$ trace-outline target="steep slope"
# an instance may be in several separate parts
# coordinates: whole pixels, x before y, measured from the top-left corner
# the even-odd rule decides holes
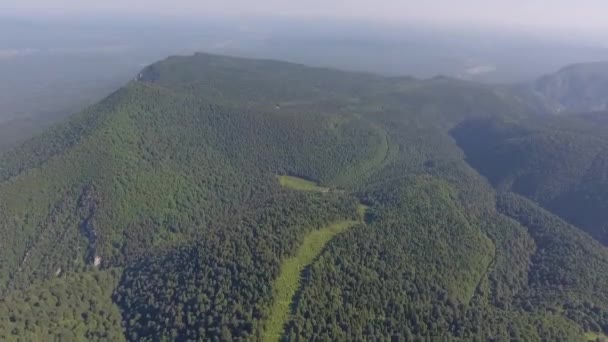
[[[318,339],[373,340],[388,337],[409,340],[485,340],[524,339],[534,341],[557,340],[578,340],[582,329],[563,315],[555,314],[545,307],[556,302],[546,298],[535,301],[536,307],[524,307],[518,296],[529,291],[528,277],[536,270],[530,264],[535,248],[534,241],[520,225],[501,216],[494,216],[474,225],[465,218],[461,209],[454,205],[452,194],[446,184],[423,178],[407,180],[387,194],[378,191],[376,221],[368,227],[360,227],[338,238],[311,269],[308,282],[287,333],[289,339]],[[550,274],[561,266],[544,264],[538,267]],[[599,248],[601,269],[605,269],[607,252]],[[605,302],[598,312],[606,312]],[[601,324],[602,316],[592,324]],[[547,288],[542,283],[534,289]]]
[[[4,234],[12,234],[4,239],[13,243],[2,250],[7,272],[3,274],[4,280],[10,273],[13,282],[19,282],[18,268],[49,274],[59,267],[70,269],[80,267],[72,260],[82,260],[84,255],[89,263],[96,255],[109,264],[122,264],[125,260],[153,246],[160,247],[169,241],[181,240],[195,233],[191,224],[207,225],[234,210],[256,205],[278,190],[272,173],[294,173],[321,180],[331,179],[346,165],[365,157],[366,148],[382,140],[355,118],[324,119],[314,114],[307,115],[279,113],[262,117],[251,108],[247,115],[237,114],[236,110],[216,107],[201,100],[173,95],[162,89],[135,82],[116,94],[120,102],[105,113],[91,112],[96,123],[84,122],[65,125],[71,130],[73,125],[93,125],[77,128],[79,134],[73,144],[62,137],[55,144],[47,144],[47,136],[42,137],[28,150],[16,151],[4,159],[6,178],[14,169],[21,172],[2,184]],[[153,222],[155,227],[143,236],[135,233],[143,220]],[[189,213],[187,222],[181,210],[198,207],[202,211]],[[70,247],[56,252],[52,247],[54,241]],[[175,100],[184,111],[174,113]],[[368,135],[368,140],[352,139],[357,135]],[[48,253],[63,253],[63,256],[48,257]],[[37,209],[27,214],[22,212],[24,208]],[[72,133],[64,130],[59,133],[70,137]],[[43,260],[54,260],[58,263],[49,264]],[[42,166],[26,169],[41,162]]]
[[[550,110],[556,112],[569,112],[574,113],[592,111],[600,111],[608,109],[608,62],[596,62],[592,63],[587,63],[571,65],[564,68],[555,73],[543,77],[539,79],[530,86],[530,89],[545,106]]]
[[[589,248],[591,253],[567,259],[573,266],[564,269],[560,247],[572,251],[573,228],[541,209],[508,211],[488,183],[468,165],[449,131],[480,119],[497,118],[505,122],[526,122],[529,107],[487,86],[444,78],[426,80],[391,78],[313,68],[286,63],[197,54],[189,57],[172,57],[144,69],[135,80],[95,106],[0,157],[0,289],[5,299],[0,302],[0,313],[54,284],[66,283],[54,296],[70,298],[100,272],[109,272],[117,282],[108,300],[105,280],[100,291],[90,293],[105,307],[102,314],[94,307],[78,306],[78,312],[103,324],[105,331],[99,332],[97,323],[79,327],[77,337],[98,338],[121,336],[128,340],[261,340],[277,294],[272,285],[280,278],[281,265],[299,255],[298,250],[309,234],[332,223],[360,219],[359,202],[368,206],[365,225],[358,225],[326,241],[319,255],[305,268],[283,338],[324,339],[396,339],[499,340],[582,340],[585,332],[608,333],[604,321],[608,308],[600,292],[606,290],[603,275],[581,278],[582,284],[568,282],[589,259],[598,273],[608,269],[608,251],[583,234],[577,237],[576,248]],[[31,318],[24,309],[11,325],[10,338],[29,336],[24,331],[61,330],[66,322],[40,319],[34,330],[22,328]],[[280,181],[295,177],[318,183],[317,191],[300,191],[282,187]],[[539,189],[568,188],[570,177],[579,171],[568,171]],[[536,295],[568,284],[568,299]],[[529,132],[518,126],[500,131],[496,139]],[[528,222],[540,214],[547,223],[542,229]],[[73,311],[73,303],[56,302],[58,310]],[[471,130],[471,138],[485,139],[483,131]],[[577,155],[572,162],[582,164],[586,157]],[[594,159],[598,173],[606,169]],[[120,311],[120,327],[113,323]]]
[[[556,310],[564,312],[566,317],[574,321],[589,331],[605,333],[608,317],[605,313],[608,306],[608,298],[604,289],[608,286],[608,277],[605,272],[608,256],[605,248],[577,229],[540,208],[532,202],[513,194],[507,193],[499,197],[498,210],[518,221],[528,230],[536,245],[536,249],[531,259],[532,263],[530,268],[528,289],[519,295],[520,305],[527,311],[543,309],[548,310]]]
[[[595,116],[586,115],[581,117],[532,119],[516,123],[510,123],[493,120],[474,120],[463,123],[452,132],[466,153],[469,162],[499,188],[511,190],[536,201],[549,210],[557,214],[567,221],[581,228],[604,244],[608,244],[608,127],[594,120]]]
[[[307,230],[337,219],[356,217],[355,201],[346,195],[330,194],[314,201],[313,195],[291,196],[277,184],[275,174],[292,174],[327,182],[370,158],[387,139],[362,120],[347,113],[325,113],[313,106],[305,108],[275,108],[281,99],[258,105],[232,100],[227,104],[221,99],[212,97],[219,91],[229,94],[245,94],[234,89],[222,88],[206,93],[181,91],[179,86],[169,88],[157,83],[133,82],[99,104],[39,137],[2,156],[0,193],[2,210],[2,250],[0,255],[2,291],[28,287],[31,282],[67,272],[81,272],[92,263],[107,268],[133,265],[133,269],[146,270],[140,263],[152,263],[151,267],[160,267],[164,255],[182,255],[180,250],[206,251],[190,243],[197,241],[206,246],[218,240],[224,241],[212,259],[202,259],[190,276],[201,277],[209,289],[217,278],[202,271],[216,268],[218,258],[228,263],[246,263],[244,253],[225,255],[233,243],[242,244],[247,234],[254,234],[249,245],[262,247],[249,257],[266,276],[255,285],[258,292],[271,283],[282,256],[294,250],[297,242]],[[114,300],[122,306],[124,318],[136,313],[125,303],[142,299],[131,288],[129,277],[122,280],[120,290]],[[234,82],[240,70],[229,71],[233,59],[201,56],[201,60],[212,59],[217,63],[209,70],[225,70],[229,74],[217,76]],[[253,297],[252,305],[261,305],[270,298],[259,293]],[[235,325],[236,333],[253,333],[252,320],[246,329]],[[206,311],[197,307],[201,314],[220,314],[215,304]],[[283,78],[270,84],[277,90],[284,89]],[[172,292],[170,283],[155,289]],[[142,332],[129,326],[130,331],[141,336]],[[296,207],[305,214],[290,214]],[[213,336],[214,329],[204,332],[204,336]],[[291,221],[292,230],[281,225]],[[187,277],[189,268],[179,272]],[[265,264],[259,255],[267,255]],[[242,271],[237,277],[247,277]]]
[[[91,341],[125,341],[120,328],[121,321],[119,309],[111,302],[112,292],[118,281],[119,270],[101,271],[93,270],[89,272],[73,274],[46,282],[35,282],[28,290],[14,292],[0,302],[0,338],[5,341],[17,340],[17,336],[28,341],[55,340],[62,341],[84,340]]]

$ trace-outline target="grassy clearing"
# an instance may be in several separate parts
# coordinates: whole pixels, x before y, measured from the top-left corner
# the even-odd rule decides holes
[[[307,235],[294,256],[286,260],[282,263],[280,276],[274,281],[273,287],[275,291],[274,302],[266,322],[265,332],[263,338],[264,341],[278,341],[283,334],[284,326],[289,319],[291,305],[294,297],[300,286],[301,274],[304,269],[319,255],[327,243],[335,236],[362,222],[359,221],[340,221],[319,230],[313,231]]]
[[[603,342],[606,341],[608,341],[608,336],[604,335],[605,334],[600,334],[592,332],[589,332],[585,333],[585,340],[588,341],[597,341],[598,339]]]
[[[357,209],[357,214],[360,220],[360,221],[365,222],[366,216],[366,214],[370,207],[366,205],[360,204],[358,204]]]
[[[283,175],[284,176],[278,176],[280,185],[284,187],[289,188],[294,190],[305,191],[324,192],[328,192],[330,188],[320,187],[314,182],[300,178],[291,176],[287,176]]]

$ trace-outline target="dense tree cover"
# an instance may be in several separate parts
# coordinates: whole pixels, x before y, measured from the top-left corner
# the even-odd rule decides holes
[[[557,214],[569,222],[583,229],[604,244],[608,244],[608,152],[608,126],[597,123],[596,116],[584,115],[580,117],[573,117],[532,119],[514,123],[509,123],[492,119],[467,121],[454,130],[454,135],[463,148],[470,163],[498,187],[511,190],[538,202],[544,207]]]
[[[533,93],[549,110],[560,113],[574,113],[584,111],[595,111],[608,109],[608,101],[605,94],[608,90],[608,63],[604,62],[590,62],[585,63],[570,65],[553,74],[547,75],[534,82],[530,86],[534,89]]]
[[[427,305],[438,296],[445,301],[451,301],[455,304],[468,302],[492,258],[493,248],[490,241],[468,224],[456,208],[452,208],[449,190],[442,184],[429,179],[414,179],[369,195],[367,201],[373,208],[373,222],[367,226],[354,229],[331,242],[329,248],[311,268],[293,320],[287,332],[287,336],[298,335],[305,339],[322,338],[361,339],[374,339],[409,333],[426,335],[427,327],[416,327],[414,331],[397,314],[408,307],[421,309],[423,301]],[[438,331],[447,332],[447,326],[435,321],[434,336]],[[438,253],[453,254],[454,259]]]
[[[309,109],[321,106],[334,107],[357,102],[359,96],[368,95],[370,90],[391,90],[390,85],[385,78],[368,74],[345,72],[322,68],[311,68],[306,66],[267,60],[257,60],[229,57],[221,57],[204,54],[196,54],[192,56],[174,56],[148,67],[141,72],[139,80],[150,84],[154,84],[184,93],[195,94],[202,97],[213,98],[214,102],[232,105],[236,103],[256,104],[281,108],[302,105]]]
[[[518,279],[527,273],[513,273],[517,270],[498,265],[512,260],[498,260],[498,254],[506,251],[500,247],[495,247],[480,228],[472,226],[455,203],[453,193],[446,184],[424,177],[404,180],[396,188],[379,190],[368,199],[374,206],[374,222],[336,238],[310,271],[302,294],[284,338],[318,339],[374,340],[388,338],[400,338],[404,340],[499,340],[522,337],[532,340],[573,340],[581,336],[581,329],[565,318],[542,310],[525,311],[514,304],[513,293],[506,304],[504,291],[489,282],[497,282],[515,292],[527,286],[526,279]],[[506,278],[515,279],[521,283],[511,285]],[[503,304],[496,299],[502,290]],[[510,253],[506,258],[519,257]],[[528,264],[525,254],[523,262]]]
[[[323,181],[331,179],[364,160],[386,140],[360,119],[342,116],[326,118],[314,113],[306,116],[300,113],[285,112],[266,115],[253,109],[248,112],[215,106],[195,97],[174,96],[161,89],[135,83],[120,91],[122,100],[112,111],[89,114],[96,117],[97,126],[90,133],[79,136],[80,142],[51,159],[41,167],[34,167],[1,185],[3,240],[13,242],[0,253],[4,264],[1,276],[12,284],[27,283],[27,279],[17,279],[33,273],[50,274],[58,267],[73,269],[82,266],[77,260],[92,259],[83,254],[99,254],[107,265],[119,265],[153,247],[178,243],[203,232],[199,228],[232,219],[242,209],[257,206],[280,189],[272,173],[294,173]],[[67,246],[65,260],[43,257],[51,251],[39,244],[49,242],[46,233]],[[42,156],[56,152],[43,150],[49,138],[45,135],[21,148],[24,155]],[[94,188],[95,210],[81,214],[78,198],[89,188]],[[9,155],[2,160],[8,171],[22,160]],[[65,127],[91,124],[78,117]],[[93,233],[96,237],[93,246],[87,237]],[[26,267],[33,268],[31,272],[17,272]]]
[[[105,113],[110,112],[116,109],[124,99],[122,96],[123,92],[117,91],[101,102],[85,110],[81,113],[75,115],[68,120],[49,129],[39,136],[26,142],[2,155],[2,162],[0,165],[0,180],[3,181],[24,171],[40,165],[55,155],[60,154],[91,132],[101,120],[106,117]]]
[[[534,240],[536,247],[531,259],[531,264],[528,279],[528,289],[519,295],[520,305],[526,309],[543,307],[566,312],[565,315],[588,330],[595,332],[608,332],[608,297],[605,289],[608,284],[608,254],[607,249],[579,230],[547,212],[528,200],[513,194],[505,194],[499,197],[498,206],[500,211],[517,220],[526,228]]]
[[[533,107],[491,87],[443,78],[422,81],[341,72],[270,61],[256,61],[199,54],[189,57],[173,57],[145,69],[136,80],[92,108],[0,157],[0,284],[7,310],[19,306],[28,292],[40,293],[56,284],[68,284],[54,297],[79,293],[95,279],[104,284],[89,294],[104,303],[86,307],[60,303],[57,310],[84,313],[98,324],[79,326],[76,337],[101,338],[120,335],[129,340],[260,340],[276,291],[272,287],[279,274],[281,262],[294,255],[307,233],[334,221],[356,219],[359,200],[368,207],[365,223],[334,237],[304,274],[284,336],[289,339],[418,340],[583,340],[583,334],[607,334],[606,275],[608,260],[606,248],[562,220],[515,195],[496,196],[492,185],[520,192],[556,212],[554,199],[588,198],[586,203],[596,205],[590,220],[602,219],[601,185],[606,172],[601,125],[586,118],[543,120],[528,117]],[[315,182],[326,191],[303,192],[281,187],[278,175],[296,176]],[[22,338],[34,318],[23,310],[10,327]],[[104,280],[89,266],[97,261],[100,269],[114,272],[119,285]],[[41,329],[59,329],[66,324],[39,319]],[[564,195],[585,186],[599,193],[584,192],[579,196]],[[120,313],[120,329],[108,313]],[[568,222],[588,227],[560,212]]]
[[[135,263],[126,270],[113,298],[121,308],[129,340],[178,339],[211,339],[218,338],[225,340],[258,336],[261,332],[260,322],[266,315],[272,294],[271,281],[278,276],[280,261],[294,251],[306,232],[320,227],[330,221],[356,218],[356,202],[340,195],[326,194],[285,194],[231,226],[227,226],[194,245],[181,248]]]
[[[121,318],[119,310],[111,301],[112,292],[117,283],[120,274],[119,270],[98,271],[94,270],[85,273],[61,275],[53,280],[45,282],[35,282],[26,290],[13,292],[8,296],[0,300],[0,340],[7,341],[120,341],[124,339],[121,329]]]

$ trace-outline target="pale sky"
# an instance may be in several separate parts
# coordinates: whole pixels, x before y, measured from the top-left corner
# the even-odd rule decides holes
[[[270,16],[316,18],[342,18],[394,22],[411,22],[452,25],[469,25],[473,27],[556,30],[562,31],[573,30],[584,32],[608,32],[608,0],[213,0],[21,0],[0,0],[0,15],[84,15],[104,14],[178,16],[196,17],[221,15],[226,16]]]

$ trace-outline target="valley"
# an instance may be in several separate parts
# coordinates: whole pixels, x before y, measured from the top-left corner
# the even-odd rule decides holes
[[[95,105],[0,155],[0,322],[0,340],[46,335],[54,339],[151,341],[166,340],[311,340],[582,341],[608,333],[608,252],[606,245],[606,128],[599,113],[557,116],[541,106],[536,95],[522,96],[522,88],[497,87],[442,77],[424,80],[357,73],[273,61],[200,54],[171,57],[143,69],[138,77]]]

